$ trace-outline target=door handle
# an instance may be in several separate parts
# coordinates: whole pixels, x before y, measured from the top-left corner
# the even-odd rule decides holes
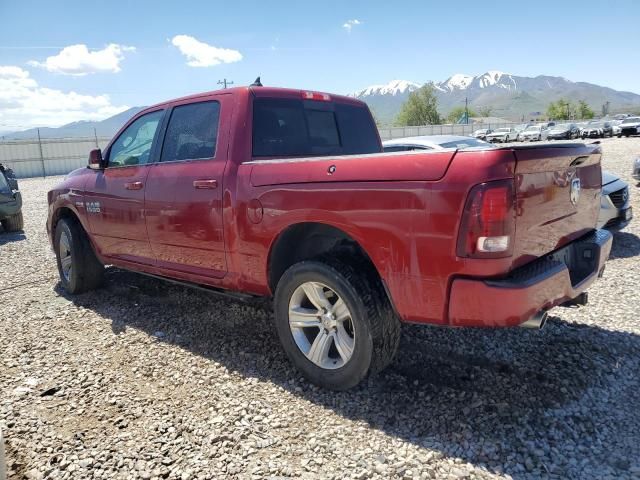
[[[193,183],[194,188],[199,189],[213,189],[217,188],[217,180],[213,179],[204,179],[202,180],[194,180]]]
[[[141,190],[143,187],[143,183],[139,181],[135,181],[137,182],[131,182],[125,183],[125,188],[128,190]]]

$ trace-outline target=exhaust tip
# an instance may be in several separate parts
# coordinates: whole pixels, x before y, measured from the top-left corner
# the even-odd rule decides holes
[[[539,311],[529,319],[522,323],[520,327],[524,328],[533,329],[541,329],[545,326],[548,316],[547,312],[543,311]]]

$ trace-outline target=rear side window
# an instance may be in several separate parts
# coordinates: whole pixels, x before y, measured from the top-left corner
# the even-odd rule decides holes
[[[366,107],[317,101],[289,99],[259,98],[253,102],[253,157],[343,155],[375,153],[381,152],[376,128]]]
[[[211,158],[215,157],[220,109],[220,104],[215,101],[188,104],[175,107],[172,111],[165,136],[161,157],[161,162]]]

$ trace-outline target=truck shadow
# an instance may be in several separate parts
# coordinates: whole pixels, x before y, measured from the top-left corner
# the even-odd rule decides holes
[[[10,243],[21,241],[27,238],[23,231],[13,232],[6,232],[2,226],[0,226],[0,246]]]
[[[622,231],[618,232],[615,232],[613,236],[613,243],[610,260],[614,260],[620,258],[628,258],[640,255],[640,239],[637,235],[627,232]]]
[[[105,289],[71,298],[75,304],[95,311],[111,321],[114,335],[133,327],[152,335],[162,332],[160,341],[171,343],[243,375],[274,383],[308,401],[329,408],[345,418],[366,422],[370,427],[442,455],[457,457],[491,472],[523,479],[558,474],[563,478],[580,476],[585,465],[606,466],[615,478],[626,474],[632,458],[640,458],[640,445],[632,440],[640,423],[640,409],[631,410],[624,405],[637,404],[638,372],[640,365],[640,337],[631,333],[611,331],[592,325],[569,323],[553,316],[542,332],[518,329],[488,330],[405,326],[399,352],[392,366],[349,392],[327,392],[306,383],[290,365],[274,333],[269,308],[242,304],[110,267],[107,273]],[[622,416],[616,424],[601,425],[599,413],[617,408]]]

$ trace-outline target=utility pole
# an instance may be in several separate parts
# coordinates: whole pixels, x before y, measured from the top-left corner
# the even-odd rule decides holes
[[[232,85],[235,83],[232,81],[227,81],[227,80],[225,77],[223,80],[219,80],[216,84],[223,85],[223,88],[226,89],[227,87],[227,85]]]
[[[469,120],[468,103],[468,97],[465,97],[465,123],[468,124],[469,124]]]

